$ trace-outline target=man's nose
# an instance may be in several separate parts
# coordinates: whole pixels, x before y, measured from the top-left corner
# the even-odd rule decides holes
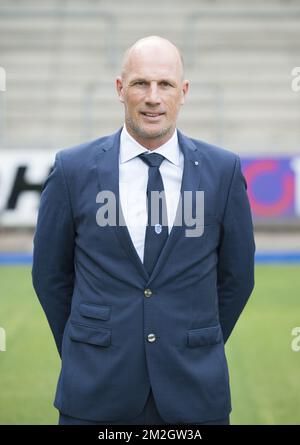
[[[151,83],[147,92],[147,95],[145,100],[147,103],[156,104],[160,103],[161,99],[160,101],[159,91],[156,83]]]

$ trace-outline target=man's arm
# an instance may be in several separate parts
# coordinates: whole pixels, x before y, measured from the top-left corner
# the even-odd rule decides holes
[[[247,187],[245,179],[242,175],[239,156],[237,157],[223,217],[218,263],[218,290],[220,323],[223,331],[224,342],[226,342],[232,331],[254,287],[254,260],[255,246],[251,213],[248,199],[246,191]]]
[[[54,167],[44,185],[41,198],[37,223],[34,240],[32,278],[34,288],[45,313],[54,336],[57,348],[60,355],[64,328],[70,312],[74,283],[74,239],[75,233],[73,223],[71,204],[63,170],[62,162],[59,153],[55,159]]]

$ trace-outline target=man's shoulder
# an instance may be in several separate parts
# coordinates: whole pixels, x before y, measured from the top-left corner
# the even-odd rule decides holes
[[[230,149],[213,144],[203,140],[187,136],[181,133],[181,137],[184,142],[188,141],[191,148],[195,150],[196,149],[201,156],[206,160],[212,162],[224,162],[235,163],[237,158],[240,156],[237,153]]]
[[[110,147],[114,144],[114,141],[120,130],[112,134],[108,135],[73,146],[60,149],[56,152],[57,157],[61,159],[64,164],[71,165],[81,165],[85,163],[94,162],[96,156]]]
[[[217,160],[222,160],[232,162],[236,160],[238,156],[233,150],[213,144],[203,140],[190,137],[190,140],[194,145],[202,156],[203,156],[214,161]]]

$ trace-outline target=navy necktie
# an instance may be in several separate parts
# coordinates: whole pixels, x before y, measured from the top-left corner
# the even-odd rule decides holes
[[[151,198],[151,192],[164,192],[164,188],[162,178],[159,169],[159,167],[164,159],[162,155],[156,153],[146,154],[144,153],[138,156],[149,166],[148,174],[147,195],[147,204],[148,218],[146,230],[144,252],[144,265],[150,277],[162,249],[168,237],[167,211],[165,198],[163,193],[162,199],[159,199],[159,207],[153,206],[155,199]],[[151,217],[152,219],[152,226],[151,223]]]

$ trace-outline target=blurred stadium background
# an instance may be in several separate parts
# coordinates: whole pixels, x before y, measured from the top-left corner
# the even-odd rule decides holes
[[[231,420],[232,424],[300,424],[299,389],[300,353],[292,349],[292,329],[300,325],[299,297],[300,293],[300,91],[292,87],[292,70],[300,64],[300,0],[225,0],[154,0],[150,1],[122,0],[0,0],[0,66],[6,71],[6,91],[0,91],[0,323],[6,334],[5,351],[0,352],[0,424],[57,424],[57,413],[52,405],[60,364],[46,320],[32,289],[30,272],[33,234],[41,187],[46,178],[57,150],[114,132],[123,124],[123,110],[114,89],[114,83],[124,50],[138,38],[155,34],[168,38],[180,47],[185,58],[186,76],[191,82],[191,89],[177,126],[186,134],[232,150],[240,155],[253,214],[257,249],[255,290],[235,330],[226,347],[231,377],[233,410]]]

